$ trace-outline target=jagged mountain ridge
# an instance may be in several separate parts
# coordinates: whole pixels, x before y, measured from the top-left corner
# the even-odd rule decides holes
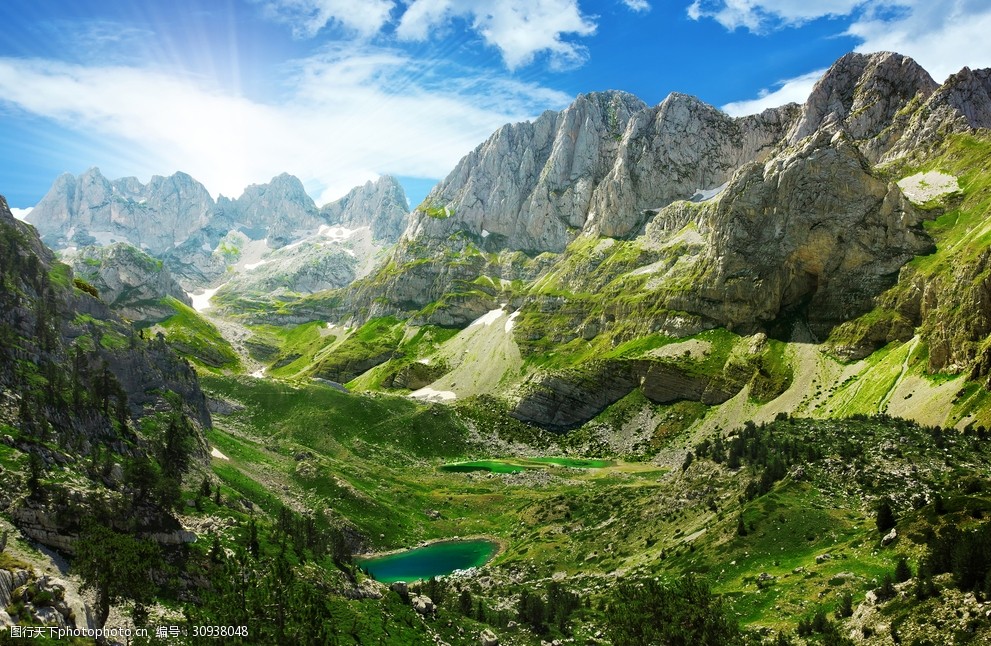
[[[783,135],[793,108],[787,107],[736,120],[690,96],[674,93],[653,109],[631,95],[619,92],[580,95],[570,107],[559,113],[546,112],[533,122],[504,126],[460,162],[415,211],[406,239],[437,238],[461,231],[491,248],[519,250],[533,254],[562,251],[580,230],[616,237],[634,234],[647,217],[646,210],[660,208],[676,199],[686,199],[698,191],[722,185],[741,163],[761,156]],[[446,208],[450,216],[436,210]]]
[[[710,405],[744,396],[766,402],[782,396],[770,409],[829,416],[832,410],[899,410],[930,423],[964,424],[970,419],[948,388],[929,391],[932,371],[982,379],[991,364],[985,303],[987,182],[980,172],[987,164],[988,72],[964,70],[939,86],[911,59],[892,53],[845,55],[823,76],[806,102],[735,121],[696,100],[676,94],[652,109],[619,92],[582,96],[567,111],[503,128],[468,155],[417,209],[397,248],[376,272],[346,289],[287,305],[273,322],[333,321],[389,331],[377,343],[346,342],[321,356],[308,373],[372,389],[403,383],[414,369],[424,374],[422,396],[453,398],[488,392],[500,394],[519,418],[562,431],[580,426],[636,389],[651,402],[698,401]],[[875,352],[894,341],[906,357],[895,381],[871,396],[844,392],[841,403],[802,388],[824,379],[834,394],[844,391],[833,359],[883,361]],[[637,172],[684,181],[678,199],[660,196],[656,185],[636,184],[628,161],[635,142],[659,152]],[[433,351],[403,342],[425,326],[465,330]],[[801,348],[801,368],[784,359],[779,341],[794,339],[830,355],[826,372]],[[704,152],[708,150],[737,150],[740,165],[713,171],[711,187]],[[589,209],[569,223],[551,212],[534,219],[533,204],[555,201],[562,214],[578,205]],[[652,208],[593,210],[596,196],[633,195],[623,203]],[[685,359],[650,348],[685,338]],[[715,134],[685,136],[704,123],[718,126]],[[793,366],[801,386],[785,395]],[[929,181],[950,180],[947,190],[929,191]],[[634,227],[623,235],[604,235],[607,227]],[[676,173],[670,159],[689,159]],[[771,129],[778,138],[767,145],[762,138]]]
[[[233,232],[238,232],[251,241],[263,241],[259,253],[283,248],[319,233],[322,226],[370,227],[372,237],[380,247],[396,241],[406,219],[406,198],[399,183],[388,175],[351,191],[346,197],[318,209],[298,178],[283,173],[266,184],[249,185],[238,199],[219,196],[215,202],[202,184],[181,171],[167,177],[154,176],[146,185],[132,177],[108,181],[95,167],[76,177],[66,173],[58,178],[27,219],[37,227],[45,243],[56,249],[125,242],[165,262],[176,278],[188,289],[203,287],[222,277],[230,263],[221,244]],[[335,280],[326,285],[317,281],[319,288],[338,287],[345,283]]]
[[[580,96],[565,112],[545,114],[532,123],[505,126],[466,157],[412,214],[412,220],[389,265],[375,278],[355,285],[345,309],[377,315],[414,312],[465,290],[458,286],[483,274],[507,280],[530,280],[546,272],[552,261],[533,257],[544,252],[560,253],[581,235],[627,239],[643,234],[653,221],[665,221],[664,208],[685,211],[676,201],[713,197],[726,186],[726,195],[735,195],[754,182],[768,183],[763,192],[778,190],[773,184],[785,170],[803,166],[794,161],[808,155],[810,137],[824,159],[843,158],[853,175],[840,200],[852,204],[862,201],[906,217],[890,223],[895,229],[919,227],[919,216],[897,196],[897,188],[882,188],[872,164],[926,150],[947,134],[991,125],[985,116],[991,102],[970,86],[982,87],[983,73],[961,72],[939,87],[917,63],[896,53],[845,55],[825,74],[803,106],[791,105],[735,120],[693,98],[674,94],[652,109],[622,92]],[[818,202],[814,191],[800,205],[788,195],[761,205],[748,204],[786,229],[791,223],[780,208],[795,208],[816,222],[829,223],[834,203]],[[706,324],[737,326],[742,322],[689,307],[691,300],[710,302],[721,297],[706,286],[704,294],[675,299],[672,308],[710,319]],[[799,301],[810,292],[800,289],[792,276],[784,282],[772,301]],[[807,176],[795,178],[788,192],[830,179],[811,161]],[[903,261],[929,247],[922,238],[898,254]],[[780,313],[780,307],[750,318],[748,324],[764,325]],[[680,227],[695,219],[702,228],[720,228],[720,223],[704,223],[697,214],[677,217]],[[501,254],[498,259],[471,258],[468,248]],[[821,317],[837,321],[856,314],[854,307]],[[963,84],[977,103],[967,109],[959,98]],[[458,263],[445,262],[441,249],[463,253]],[[778,256],[811,253],[797,248]],[[899,270],[890,264],[883,267],[886,275]],[[514,257],[513,251],[525,251],[529,258]],[[447,316],[450,323],[471,318]],[[711,250],[710,261],[720,256],[721,251]],[[865,257],[858,265],[876,262]]]

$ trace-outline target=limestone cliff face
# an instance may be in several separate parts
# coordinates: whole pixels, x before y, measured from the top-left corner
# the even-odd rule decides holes
[[[559,113],[547,112],[534,121],[504,126],[462,160],[451,174],[433,190],[413,214],[405,238],[433,240],[445,238],[457,231],[465,232],[481,240],[491,238],[491,245],[531,252],[560,251],[585,224],[596,188],[612,167],[631,116],[647,107],[639,99],[621,91],[580,95],[570,107]]]
[[[781,138],[798,112],[791,106],[736,120],[690,96],[674,93],[653,109],[625,92],[607,92],[579,96],[570,107],[559,113],[546,113],[533,122],[505,126],[467,156],[415,211],[405,239],[427,241],[445,238],[454,232],[463,232],[480,241],[486,248],[519,250],[532,254],[561,251],[581,231],[620,237],[636,234],[653,210],[725,183],[739,164],[764,156]]]
[[[27,220],[38,229],[46,244],[54,248],[118,242],[128,242],[153,254],[162,254],[188,239],[192,233],[206,227],[212,218],[214,202],[204,187],[185,173],[177,173],[169,177],[154,176],[146,186],[133,177],[111,181],[106,179],[96,167],[77,177],[66,174],[59,177],[46,195],[32,211]]]
[[[397,242],[407,224],[407,215],[409,210],[405,194],[397,179],[390,176],[383,176],[374,182],[370,181],[363,186],[355,187],[345,196],[322,207],[320,211],[329,224],[349,228],[369,227],[374,240],[389,244]]]
[[[636,233],[653,211],[678,199],[685,199],[704,189],[710,189],[725,184],[736,169],[743,163],[764,157],[777,143],[796,114],[795,106],[787,106],[742,119],[734,119],[693,97],[681,94],[671,94],[657,107],[638,111],[628,122],[619,151],[610,171],[596,189],[586,223],[586,231],[612,237],[624,237]]]
[[[709,242],[705,255],[699,261],[701,269],[698,284],[670,298],[668,307],[700,314],[726,327],[751,332],[787,314],[801,311],[815,333],[825,335],[837,324],[873,309],[875,297],[895,282],[899,268],[916,255],[931,252],[935,247],[921,228],[922,218],[896,185],[877,178],[855,144],[842,133],[831,135],[821,130],[796,150],[789,150],[762,164],[753,163],[739,170],[703,224]]]
[[[920,105],[937,89],[937,84],[925,70],[910,58],[892,52],[881,52],[872,54],[851,53],[839,58],[816,84],[810,96],[803,106],[801,116],[788,133],[788,143],[795,144],[821,130],[832,132],[841,130],[858,143],[862,153],[874,164],[900,139],[913,108]]]
[[[156,323],[174,314],[174,310],[164,301],[168,296],[191,306],[191,300],[163,263],[125,243],[116,243],[106,247],[92,246],[63,254],[63,260],[71,266],[75,274],[88,282],[98,290],[100,297],[119,316],[139,323]]]

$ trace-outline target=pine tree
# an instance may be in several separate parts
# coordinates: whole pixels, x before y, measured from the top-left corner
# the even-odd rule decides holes
[[[882,534],[887,532],[895,526],[896,519],[889,499],[886,497],[881,499],[878,505],[876,523],[878,530]]]
[[[905,557],[903,556],[897,561],[894,573],[894,579],[896,583],[901,583],[907,581],[912,578],[912,573]]]
[[[260,547],[258,536],[257,525],[255,519],[252,517],[249,521],[248,530],[247,549],[252,558],[258,559]]]
[[[87,523],[75,546],[76,553],[73,562],[73,569],[83,580],[82,590],[92,589],[96,592],[98,628],[104,626],[112,604],[127,600],[142,604],[149,602],[155,592],[154,579],[151,573],[161,567],[161,558],[157,545],[150,541],[136,539],[128,535],[120,533],[91,521]]]
[[[609,636],[614,646],[641,646],[645,644],[691,644],[695,646],[737,646],[745,643],[739,627],[730,616],[717,596],[713,594],[707,584],[692,574],[677,582],[663,583],[652,579],[620,582],[616,587],[606,612],[606,620]]]
[[[470,617],[473,609],[473,599],[469,589],[463,589],[460,594],[459,599],[459,610],[462,615]]]

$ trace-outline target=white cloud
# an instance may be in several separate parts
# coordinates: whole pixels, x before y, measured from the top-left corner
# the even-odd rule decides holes
[[[741,116],[758,113],[766,109],[780,106],[790,102],[803,103],[808,97],[814,85],[826,70],[820,69],[794,78],[781,81],[775,84],[777,89],[773,90],[765,89],[760,91],[758,97],[754,99],[733,102],[723,105],[721,109],[731,116]]]
[[[781,27],[796,26],[817,18],[848,15],[859,7],[865,4],[865,0],[817,0],[813,3],[806,0],[694,0],[688,9],[688,16],[696,21],[702,18],[712,18],[731,31],[741,27],[756,33],[761,33]]]
[[[417,41],[426,40],[434,30],[442,29],[456,19],[468,20],[472,29],[480,35],[486,43],[499,49],[508,68],[515,69],[529,63],[539,54],[548,53],[552,67],[565,67],[583,63],[587,56],[587,50],[581,45],[564,39],[565,35],[588,36],[595,32],[596,25],[593,19],[582,14],[575,0],[413,0],[402,17],[395,33],[402,39]],[[631,0],[636,4],[643,0]]]
[[[637,12],[645,12],[650,11],[651,7],[647,0],[622,0],[623,4],[624,4],[631,10]]]
[[[11,212],[15,218],[21,220],[25,220],[27,215],[33,210],[33,207],[27,208],[22,208],[10,207]]]
[[[395,5],[391,0],[361,0],[357,2],[353,0],[263,0],[266,11],[274,18],[291,26],[295,37],[312,38],[330,23],[337,23],[363,36],[371,36],[377,33],[389,20],[391,12]]]
[[[45,60],[0,59],[0,96],[3,102],[84,133],[99,135],[102,146],[87,163],[143,177],[183,170],[204,183],[213,194],[238,195],[247,184],[267,181],[283,171],[297,175],[320,203],[339,196],[352,187],[385,173],[422,177],[444,177],[464,155],[503,123],[531,117],[544,109],[564,107],[570,97],[535,85],[490,76],[452,81],[438,72],[434,81],[405,56],[392,51],[350,45],[296,63],[287,74],[293,93],[282,105],[270,105],[207,89],[190,79],[136,67],[86,67]]]
[[[862,40],[857,52],[893,51],[912,57],[930,73],[938,83],[967,65],[973,69],[991,67],[991,7],[985,0],[904,0],[904,10],[888,18],[879,8],[866,13],[850,26],[848,33]]]
[[[913,58],[939,82],[966,65],[973,69],[991,66],[991,7],[987,0],[876,0],[870,3],[857,0],[829,0],[814,3],[792,0],[695,0],[687,11],[692,19],[713,18],[730,30],[743,27],[757,33],[787,26],[796,26],[813,19],[828,16],[845,16],[848,20],[844,33],[859,40],[856,52],[894,51]],[[780,88],[772,92],[763,91],[756,99],[731,103],[723,108],[731,113],[747,113],[806,96],[819,72],[810,73],[781,83]]]

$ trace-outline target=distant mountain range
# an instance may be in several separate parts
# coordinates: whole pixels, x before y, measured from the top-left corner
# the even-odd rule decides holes
[[[189,291],[228,284],[235,273],[238,282],[227,287],[227,293],[263,295],[275,293],[303,294],[346,285],[371,270],[371,262],[382,249],[396,242],[407,221],[407,200],[399,183],[389,176],[356,188],[342,198],[318,209],[296,177],[282,173],[267,184],[249,186],[237,200],[221,196],[215,202],[201,183],[181,172],[168,177],[155,176],[145,185],[133,177],[108,181],[95,167],[77,177],[64,173],[27,217],[51,248],[66,251],[77,270],[104,285],[108,281],[93,269],[111,260],[106,254],[85,249],[124,244],[134,247],[130,259],[144,254],[160,262]],[[146,286],[160,279],[137,273],[142,263],[131,263],[129,288],[145,290],[144,301],[152,297]],[[175,292],[163,286],[158,289],[159,296]],[[110,282],[121,278],[117,267],[108,268],[118,276]],[[112,257],[124,261],[124,255],[116,254]]]

